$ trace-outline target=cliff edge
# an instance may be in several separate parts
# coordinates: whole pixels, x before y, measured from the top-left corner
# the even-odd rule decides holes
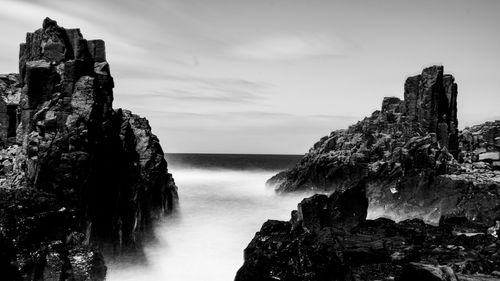
[[[104,40],[85,40],[78,29],[63,29],[53,20],[45,18],[42,28],[27,34],[25,43],[20,44],[19,74],[0,75],[0,142],[3,148],[0,152],[0,249],[0,276],[8,276],[12,280],[104,280],[106,271],[102,254],[119,255],[124,252],[141,250],[141,242],[150,237],[154,221],[173,210],[177,202],[177,188],[167,166],[163,151],[147,120],[128,111],[112,107],[114,82],[107,62]]]
[[[329,195],[318,194],[303,200],[293,212],[290,221],[266,221],[244,251],[244,263],[237,273],[235,281],[362,281],[388,280],[403,281],[491,281],[500,279],[500,241],[498,237],[500,223],[490,227],[482,223],[475,222],[459,216],[443,216],[436,226],[426,224],[420,219],[405,220],[398,223],[386,218],[366,219],[368,202],[364,183],[361,183],[344,191],[336,191]]]
[[[490,122],[464,129],[461,133],[458,129],[457,108],[458,87],[453,76],[445,73],[442,66],[433,66],[424,69],[421,74],[408,78],[404,85],[404,100],[394,97],[384,97],[381,109],[345,130],[336,130],[316,143],[294,168],[280,173],[269,180],[268,184],[276,187],[278,192],[290,192],[307,189],[326,193],[345,190],[362,182],[366,184],[366,190],[369,201],[369,218],[381,215],[394,219],[421,218],[428,222],[437,223],[442,215],[452,214],[465,216],[470,219],[483,221],[491,225],[500,218],[500,209],[496,206],[500,199],[500,121]]]

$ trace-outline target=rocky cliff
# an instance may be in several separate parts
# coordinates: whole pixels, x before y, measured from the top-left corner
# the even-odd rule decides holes
[[[398,280],[402,281],[423,280],[500,280],[500,242],[497,237],[500,227],[500,121],[490,122],[464,129],[461,133],[457,129],[457,87],[452,76],[443,74],[443,67],[435,66],[423,70],[421,74],[407,79],[404,89],[404,101],[394,97],[384,98],[381,109],[346,130],[335,131],[315,144],[296,166],[271,178],[268,183],[275,186],[280,193],[309,189],[324,193],[302,200],[289,222],[267,221],[245,250],[245,262],[236,275],[236,281],[281,280],[285,281],[298,280]],[[398,222],[385,218],[367,220],[367,215],[373,218],[382,216],[402,220]],[[423,220],[434,223],[428,226]]]
[[[331,196],[317,195],[303,200],[298,206],[298,210],[292,212],[291,221],[267,221],[257,233],[244,252],[245,262],[236,275],[235,281],[269,281],[273,280],[290,281],[352,281],[385,280],[408,281],[491,281],[500,279],[500,242],[498,235],[500,224],[488,228],[488,225],[471,221],[464,217],[445,216],[441,218],[438,226],[427,225],[420,219],[407,220],[397,223],[384,217],[373,220],[366,220],[368,202],[364,184],[361,183],[345,191],[336,191]]]
[[[142,241],[149,236],[154,222],[175,207],[177,200],[177,188],[169,171],[158,138],[152,133],[148,121],[128,111],[112,108],[114,83],[106,57],[104,40],[85,40],[78,29],[64,29],[53,20],[46,18],[42,28],[27,34],[25,43],[20,44],[19,74],[0,75],[0,142],[4,148],[0,153],[0,248],[5,249],[0,256],[0,276],[11,276],[11,280],[103,280],[106,272],[102,253],[112,255],[140,249]]]
[[[269,180],[268,184],[275,186],[279,192],[288,192],[309,189],[325,192],[348,189],[363,182],[365,186],[370,206],[369,217],[383,215],[394,219],[415,218],[422,218],[429,222],[437,223],[442,215],[450,214],[463,215],[470,219],[477,220],[492,224],[500,218],[500,210],[497,205],[500,200],[500,121],[490,122],[469,128],[459,132],[457,128],[457,85],[453,76],[443,73],[443,66],[432,66],[423,70],[421,74],[407,78],[404,87],[404,100],[394,97],[384,98],[381,109],[345,130],[337,130],[317,142],[293,169],[278,174]]]

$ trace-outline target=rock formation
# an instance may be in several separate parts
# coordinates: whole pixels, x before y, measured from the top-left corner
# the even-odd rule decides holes
[[[440,217],[447,214],[464,215],[470,219],[479,220],[492,224],[500,218],[500,210],[496,206],[500,200],[500,121],[492,122],[466,129],[459,133],[457,115],[457,86],[452,75],[443,74],[443,66],[432,66],[423,70],[422,74],[407,78],[404,87],[404,100],[394,97],[384,98],[381,109],[346,130],[336,130],[316,143],[296,166],[271,178],[267,183],[275,186],[280,193],[308,189],[324,192],[347,189],[361,182],[365,182],[370,208],[371,217],[380,213],[395,219],[410,218],[423,218],[427,221],[437,223]]]
[[[384,98],[381,110],[345,130],[335,131],[315,144],[296,166],[271,178],[268,183],[276,186],[279,193],[310,189],[331,195],[318,195],[302,200],[289,222],[267,221],[245,250],[245,262],[236,275],[236,281],[305,280],[317,281],[391,280],[403,281],[424,280],[440,281],[471,280],[500,280],[500,241],[498,237],[500,229],[500,121],[490,122],[464,129],[460,134],[457,128],[457,87],[452,76],[443,74],[443,67],[433,66],[423,70],[422,74],[407,79],[404,89],[404,101],[394,97]],[[387,218],[367,219],[367,214],[371,217],[391,217],[402,221],[396,222]]]
[[[148,121],[126,110],[112,108],[114,83],[106,57],[104,40],[85,40],[78,29],[64,29],[47,17],[42,28],[27,34],[25,43],[20,45],[19,74],[0,75],[0,142],[4,148],[0,153],[1,162],[0,177],[0,247],[7,250],[0,255],[0,273],[8,272],[13,280],[104,280],[105,268],[102,253],[114,254],[141,249],[141,242],[150,235],[154,221],[173,209],[177,200],[177,189],[167,166],[158,138],[152,133]]]
[[[298,206],[298,211],[293,211],[291,221],[267,221],[257,233],[244,252],[245,262],[236,275],[235,281],[333,281],[389,280],[404,281],[449,281],[466,280],[483,281],[500,279],[500,241],[497,234],[500,224],[488,229],[487,225],[470,221],[463,217],[442,217],[438,226],[427,225],[420,219],[407,220],[397,223],[388,219],[366,220],[367,202],[363,183],[344,191],[336,191],[331,196],[317,195],[303,200]]]

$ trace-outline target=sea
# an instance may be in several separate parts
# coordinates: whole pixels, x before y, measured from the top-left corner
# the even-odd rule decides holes
[[[290,220],[290,213],[302,199],[311,194],[295,194],[277,195],[272,188],[265,185],[266,180],[278,172],[291,167],[300,160],[303,155],[190,154],[167,154],[166,158],[177,185],[179,196],[179,205],[176,211],[157,224],[155,241],[145,246],[145,262],[112,263],[108,264],[108,281],[233,281],[237,271],[243,263],[243,253],[245,248],[267,219]]]

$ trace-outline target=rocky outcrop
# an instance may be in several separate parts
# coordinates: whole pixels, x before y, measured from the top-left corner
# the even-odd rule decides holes
[[[423,70],[422,74],[408,78],[405,84],[404,100],[394,97],[384,98],[381,110],[376,111],[370,116],[345,130],[338,130],[325,137],[315,144],[295,168],[280,174],[270,179],[269,183],[276,184],[279,191],[292,191],[302,189],[309,189],[330,190],[350,185],[384,169],[389,169],[394,173],[402,173],[417,172],[428,168],[435,169],[437,158],[447,158],[451,152],[457,154],[458,144],[458,138],[456,110],[457,87],[452,76],[443,74],[443,67],[434,66]]]
[[[489,228],[485,224],[473,222],[464,217],[442,217],[438,226],[428,225],[418,219],[402,221],[398,223],[385,218],[366,220],[367,199],[364,194],[364,185],[360,184],[344,192],[338,190],[329,196],[318,195],[305,199],[299,204],[298,211],[293,211],[291,221],[267,221],[257,233],[244,252],[244,263],[237,273],[235,281],[266,281],[277,280],[288,281],[303,280],[318,281],[399,280],[403,281],[422,280],[450,281],[455,280],[498,280],[500,276],[500,241],[497,236],[498,226]]]
[[[19,108],[18,108],[20,99],[21,91],[18,74],[10,74],[4,75],[0,74],[0,93],[2,93],[0,100],[0,146],[4,147],[16,143],[16,129],[19,124],[20,114]]]
[[[457,86],[452,75],[443,74],[443,66],[433,66],[423,70],[421,74],[407,79],[404,86],[404,100],[394,97],[384,98],[381,109],[345,130],[334,131],[316,143],[296,166],[271,178],[267,183],[274,186],[280,193],[308,189],[324,192],[348,189],[362,182],[366,183],[366,189],[370,205],[369,216],[374,217],[382,214],[393,219],[422,218],[429,222],[436,223],[442,215],[450,214],[461,215],[490,224],[500,219],[500,210],[497,206],[500,201],[499,186],[500,182],[499,159],[500,120],[464,129],[460,134],[457,128]]]
[[[46,18],[42,28],[27,34],[25,43],[20,46],[19,74],[0,75],[0,140],[4,148],[1,152],[0,191],[2,195],[0,230],[0,243],[12,250],[0,258],[5,268],[17,276],[12,280],[104,280],[105,268],[102,255],[118,255],[126,251],[140,250],[142,241],[148,238],[156,220],[173,209],[177,201],[177,188],[169,171],[158,138],[152,133],[148,121],[126,110],[112,108],[114,82],[106,58],[104,40],[85,40],[79,30],[61,28],[55,21]]]
[[[492,122],[488,122],[470,127],[465,128],[461,133],[459,137],[460,142],[461,152],[458,157],[459,161],[464,164],[466,169],[470,170],[474,168],[491,168],[496,170],[500,170],[500,120]]]

